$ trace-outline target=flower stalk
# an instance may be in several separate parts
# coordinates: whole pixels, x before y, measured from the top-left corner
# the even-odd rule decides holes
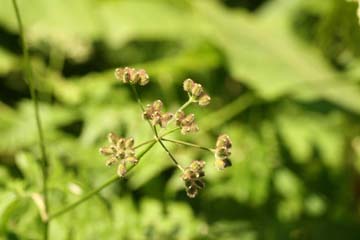
[[[46,149],[41,119],[40,117],[38,96],[37,96],[33,80],[33,73],[31,63],[30,64],[29,52],[25,37],[21,16],[18,5],[16,0],[12,0],[18,26],[21,43],[23,54],[23,61],[24,66],[25,80],[28,84],[33,104],[38,135],[42,161],[41,160],[42,178],[42,182],[43,184],[42,189],[44,205],[43,206],[43,215],[47,217],[49,209],[48,192],[48,185],[47,187],[48,179],[48,158],[46,153]],[[43,217],[44,226],[43,235],[43,239],[46,240],[48,239],[48,235],[50,224],[49,219]]]

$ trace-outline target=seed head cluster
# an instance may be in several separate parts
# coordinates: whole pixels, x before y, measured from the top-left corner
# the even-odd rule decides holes
[[[143,118],[150,121],[153,127],[154,126],[158,125],[162,128],[166,128],[168,122],[173,118],[173,114],[169,112],[165,113],[163,113],[161,112],[163,105],[162,101],[161,100],[157,100],[151,104],[149,104],[147,105],[145,110],[143,113]]]
[[[209,104],[211,99],[210,97],[205,91],[201,84],[197,83],[196,83],[191,79],[186,79],[183,84],[183,89],[192,97],[193,101],[198,103],[201,106],[205,106]]]
[[[146,85],[149,81],[149,77],[145,70],[143,69],[136,70],[136,69],[128,67],[124,67],[126,68],[117,68],[115,71],[115,78],[119,80],[126,84],[131,84],[133,85],[138,84],[141,86],[142,86]]]
[[[110,166],[116,163],[119,163],[117,172],[119,176],[123,177],[126,173],[126,164],[137,164],[138,160],[135,155],[134,144],[134,140],[132,137],[128,138],[123,138],[118,136],[114,133],[108,133],[108,140],[110,144],[108,147],[104,147],[100,148],[100,153],[108,157],[105,165]]]
[[[232,143],[229,136],[225,134],[224,134],[222,135],[221,135],[217,138],[215,152],[215,165],[217,169],[222,170],[226,168],[226,167],[230,167],[232,165],[230,160],[229,158],[231,154]]]
[[[183,111],[178,111],[175,116],[176,121],[176,125],[180,127],[181,129],[181,133],[184,135],[190,133],[194,133],[199,131],[198,125],[195,122],[195,116],[194,114],[190,114],[186,115]]]
[[[205,166],[205,162],[203,161],[198,160],[194,160],[189,166],[185,168],[183,173],[181,177],[185,184],[186,191],[187,195],[191,198],[194,198],[197,194],[199,190],[205,187],[205,182],[204,184],[203,178],[205,175],[205,171],[204,173],[203,169]]]
[[[124,138],[117,136],[114,132],[108,135],[109,146],[100,148],[100,153],[108,157],[106,165],[118,164],[117,172],[120,177],[124,177],[127,171],[129,165],[135,165],[139,160],[155,143],[154,141],[158,141],[174,163],[182,172],[181,178],[184,182],[187,196],[194,198],[205,185],[204,179],[205,173],[204,169],[205,165],[205,161],[199,160],[192,161],[190,165],[184,168],[168,150],[162,141],[168,141],[209,151],[215,153],[215,167],[220,170],[224,169],[232,165],[229,159],[231,153],[232,143],[228,135],[223,134],[218,137],[214,149],[208,148],[191,143],[168,139],[162,137],[175,131],[179,128],[182,135],[199,132],[199,128],[195,120],[195,115],[192,113],[187,114],[184,110],[192,103],[196,103],[201,106],[205,106],[209,104],[211,100],[210,96],[206,93],[202,85],[193,81],[192,79],[186,79],[183,83],[183,89],[187,92],[189,99],[186,103],[177,110],[174,114],[170,112],[163,112],[163,103],[160,99],[143,107],[139,96],[136,90],[136,85],[145,86],[149,81],[149,77],[145,70],[141,69],[137,70],[129,67],[115,69],[115,77],[123,83],[132,85],[134,93],[143,111],[142,115],[144,120],[148,121],[151,125],[154,135],[154,139],[141,143],[136,147],[134,147],[134,138]],[[152,142],[153,144],[139,154],[137,159],[134,149],[148,144]],[[166,131],[167,127],[171,124],[172,120],[175,120],[175,124],[178,128]],[[166,129],[158,134],[157,127]]]

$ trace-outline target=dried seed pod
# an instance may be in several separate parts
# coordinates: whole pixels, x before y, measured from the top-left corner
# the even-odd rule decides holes
[[[124,144],[125,148],[132,148],[134,145],[134,138],[131,137],[126,139]]]
[[[230,148],[232,147],[232,143],[230,137],[228,135],[224,134],[221,135],[217,138],[216,147],[219,148],[223,147]]]
[[[99,149],[99,151],[102,155],[109,156],[107,155],[112,155],[114,151],[113,150],[112,148],[108,147],[103,147]]]
[[[232,164],[230,160],[231,159],[215,159],[215,167],[219,170],[223,170],[228,167],[232,166]]]
[[[199,101],[198,102],[200,106],[205,106],[209,104],[211,99],[209,95],[207,94],[203,94],[203,95],[199,97]]]
[[[149,81],[149,77],[145,70],[144,69],[140,69],[139,71],[138,69],[138,74],[140,79],[139,80],[139,84],[142,86],[146,85]]]
[[[109,135],[108,133],[108,139],[111,145],[107,147],[103,147],[99,149],[100,153],[109,157],[106,161],[106,165],[109,166],[119,162],[119,164],[117,170],[118,175],[122,177],[126,174],[126,166],[128,163],[132,164],[136,164],[138,161],[135,155],[135,152],[133,147],[134,145],[134,139],[131,137],[127,138],[123,138],[118,136],[114,133],[110,133]]]
[[[173,118],[173,114],[171,113],[165,113],[161,116],[160,125],[163,129],[164,128],[166,127],[169,121]]]
[[[204,92],[202,85],[197,83],[194,83],[192,89],[191,88],[191,93],[194,97],[198,98],[197,97],[201,96]]]
[[[163,106],[163,104],[161,100],[158,100],[154,101],[152,105],[153,111],[161,111]]]
[[[193,80],[189,78],[190,79],[186,79],[183,83],[183,88],[185,91],[190,93],[192,88],[193,88],[194,82]]]
[[[117,159],[114,157],[109,157],[111,158],[107,159],[106,164],[106,166],[110,166],[116,163],[117,163]]]
[[[118,138],[118,140],[116,144],[116,148],[120,150],[126,149],[125,148],[125,138]]]
[[[109,143],[114,144],[116,144],[119,139],[119,138],[115,133],[111,132],[108,134],[108,139]]]
[[[125,162],[121,162],[118,166],[117,171],[118,176],[123,177],[125,176],[127,171]]]
[[[186,190],[188,196],[192,198],[196,196],[198,192],[198,190],[202,189],[205,185],[205,184],[202,178],[202,177],[206,176],[203,170],[205,163],[206,162],[202,161],[195,160],[187,167],[185,169],[182,176],[181,177],[184,182]]]
[[[115,71],[115,78],[121,81],[126,84],[129,84],[127,83],[134,85],[134,84],[138,84],[142,86],[146,85],[149,81],[149,77],[145,70],[143,69],[137,70],[133,68],[127,67],[123,68],[116,68]]]

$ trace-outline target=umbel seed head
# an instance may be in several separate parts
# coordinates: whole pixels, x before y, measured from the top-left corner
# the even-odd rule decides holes
[[[145,109],[143,113],[143,117],[146,121],[148,119],[152,126],[158,125],[163,128],[165,128],[170,120],[173,118],[173,114],[169,112],[168,113],[164,113],[161,111],[163,106],[163,104],[161,100],[157,100],[152,103],[153,104],[148,104]]]
[[[211,99],[210,97],[205,91],[201,84],[197,83],[196,83],[191,79],[186,79],[183,83],[184,92],[185,90],[191,97],[193,101],[193,102],[197,102],[200,106],[205,106],[209,104]]]
[[[197,194],[199,190],[205,187],[205,184],[202,178],[205,176],[203,169],[205,166],[205,162],[200,160],[193,160],[190,165],[184,169],[183,175],[181,177],[184,182],[187,194],[190,198],[194,198]]]
[[[149,81],[149,77],[145,70],[143,69],[136,70],[135,68],[125,67],[123,68],[116,68],[115,71],[115,78],[119,80],[126,84],[131,84],[133,85],[138,84],[141,86],[142,86],[146,85]]]
[[[230,137],[224,133],[217,138],[215,150],[215,166],[218,170],[222,170],[232,165],[230,160],[229,158],[231,154],[232,143]]]
[[[109,146],[100,148],[99,151],[101,154],[107,156],[106,165],[110,166],[116,163],[119,163],[117,171],[118,175],[122,178],[126,173],[126,166],[129,162],[129,164],[135,164],[139,161],[135,155],[134,145],[134,141],[133,137],[127,138],[120,137],[114,133],[108,133],[108,140],[110,144]]]

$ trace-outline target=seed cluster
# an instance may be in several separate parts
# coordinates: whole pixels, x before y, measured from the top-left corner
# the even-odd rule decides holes
[[[205,187],[205,182],[204,184],[203,177],[205,176],[205,172],[203,170],[205,163],[204,161],[197,160],[193,160],[190,166],[186,167],[182,176],[181,177],[185,184],[186,191],[188,196],[192,198],[194,198],[197,194],[199,190]]]
[[[180,127],[181,129],[181,133],[184,135],[190,133],[194,133],[198,131],[199,131],[198,125],[195,122],[195,116],[194,114],[190,114],[186,115],[183,111],[179,111],[175,114],[176,124],[176,125]]]
[[[145,70],[143,69],[136,70],[135,68],[126,67],[124,68],[117,68],[115,71],[115,78],[127,84],[128,83],[133,85],[138,84],[142,86],[146,85],[149,81],[149,77]]]
[[[196,83],[191,79],[186,79],[183,84],[183,87],[186,92],[192,97],[193,101],[198,103],[201,106],[205,106],[209,104],[211,99],[210,97],[205,91],[201,84]]]
[[[180,131],[183,135],[198,132],[199,128],[195,120],[195,116],[193,113],[185,114],[184,109],[194,102],[201,106],[205,106],[209,104],[211,100],[210,96],[207,94],[201,84],[197,83],[190,79],[186,79],[183,83],[183,89],[187,92],[189,99],[173,114],[170,112],[163,112],[163,103],[160,99],[143,107],[139,95],[136,90],[136,85],[145,86],[149,81],[149,75],[142,69],[138,70],[128,67],[115,69],[115,77],[123,83],[132,85],[134,94],[143,110],[142,114],[143,118],[150,123],[154,134],[155,140],[150,140],[139,144],[136,148],[152,143],[149,147],[139,154],[137,159],[135,155],[134,138],[122,138],[113,133],[108,134],[108,138],[110,145],[100,149],[100,153],[108,157],[105,165],[111,165],[118,163],[117,173],[120,177],[124,177],[127,171],[128,164],[136,164],[141,158],[156,142],[155,141],[159,142],[174,163],[182,172],[181,178],[184,182],[187,196],[194,198],[205,185],[204,178],[205,174],[204,170],[205,162],[201,160],[193,160],[190,165],[184,168],[180,164],[166,147],[162,141],[167,141],[209,151],[215,153],[215,168],[222,170],[232,165],[230,159],[232,144],[228,135],[220,135],[217,139],[215,149],[208,148],[191,143],[182,141],[167,139],[163,137],[179,129],[178,128],[158,133],[157,127],[167,128],[174,118],[176,126],[180,127]]]
[[[173,114],[169,112],[165,113],[162,113],[161,109],[162,111],[163,104],[161,100],[157,100],[151,104],[149,104],[147,105],[145,110],[143,113],[143,118],[146,120],[150,120],[152,126],[158,125],[163,128],[165,128],[170,120],[173,118]]]
[[[108,133],[108,140],[110,144],[108,147],[104,147],[100,148],[100,153],[104,155],[109,157],[106,162],[106,165],[109,166],[114,164],[119,163],[117,171],[118,175],[122,177],[126,174],[126,166],[128,163],[135,164],[139,161],[138,160],[135,155],[134,146],[134,140],[132,137],[128,138],[122,138],[118,136],[114,133]]]
[[[231,154],[232,143],[229,136],[224,134],[222,135],[220,135],[217,139],[215,151],[215,165],[217,169],[221,170],[232,165],[230,160],[229,158]]]

